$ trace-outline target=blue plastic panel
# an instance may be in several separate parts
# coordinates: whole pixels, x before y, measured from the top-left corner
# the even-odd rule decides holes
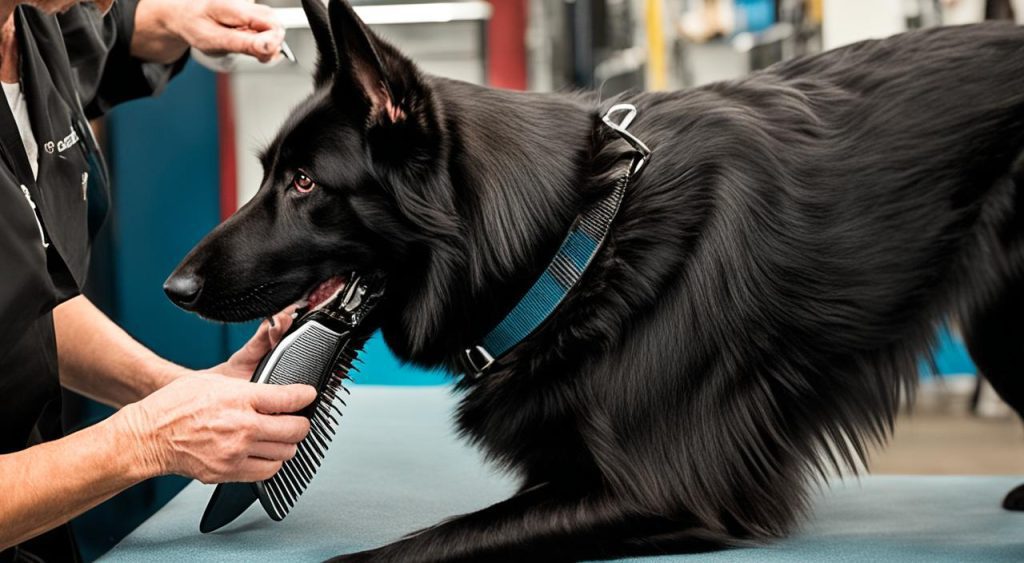
[[[763,31],[775,23],[775,0],[735,0],[736,20],[736,32],[741,32],[745,31],[754,32]]]
[[[178,262],[202,236],[217,224],[219,217],[219,166],[214,74],[190,62],[159,98],[139,100],[117,108],[108,118],[109,156],[116,193],[112,211],[115,245],[116,310],[119,324],[135,337],[161,355],[190,367],[204,367],[220,362],[226,348],[224,328],[177,309],[163,294],[162,284]]]
[[[973,363],[960,336],[952,331],[945,325],[938,332],[938,341],[933,353],[933,357],[938,375],[977,375],[977,369]],[[936,375],[936,370],[927,362],[922,362],[920,369],[922,376]]]

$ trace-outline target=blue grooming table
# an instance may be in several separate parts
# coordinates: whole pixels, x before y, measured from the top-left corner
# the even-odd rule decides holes
[[[287,519],[278,523],[271,521],[257,504],[232,524],[212,534],[200,535],[197,524],[214,487],[193,483],[102,558],[102,562],[174,561],[245,561],[319,561],[333,555],[381,545],[448,516],[475,510],[508,497],[515,483],[484,466],[478,454],[455,438],[450,422],[454,400],[447,387],[380,387],[354,386],[339,433],[319,474]],[[643,561],[674,561],[771,562],[780,561],[855,562],[899,561],[903,562],[1024,561],[1024,515],[1000,510],[1001,497],[1024,477],[936,477],[872,476],[836,484],[821,495],[811,519],[792,537],[767,547],[698,555],[651,558]]]

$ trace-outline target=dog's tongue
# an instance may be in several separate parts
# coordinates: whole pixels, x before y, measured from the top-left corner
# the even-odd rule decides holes
[[[308,298],[308,306],[310,310],[315,309],[326,301],[331,298],[343,288],[345,284],[345,278],[338,276],[334,276],[322,282],[311,291]]]

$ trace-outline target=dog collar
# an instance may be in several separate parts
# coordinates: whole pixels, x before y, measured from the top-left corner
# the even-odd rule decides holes
[[[642,169],[651,157],[651,150],[640,140],[626,130],[637,116],[637,108],[631,104],[618,104],[611,107],[602,118],[602,122],[633,147],[635,151],[630,163],[611,191],[588,209],[577,216],[553,259],[523,297],[505,317],[475,345],[464,350],[461,356],[466,374],[478,379],[500,358],[539,327],[556,309],[581,278],[596,256],[607,236],[624,198],[630,179]],[[620,122],[613,121],[613,116],[625,113]]]

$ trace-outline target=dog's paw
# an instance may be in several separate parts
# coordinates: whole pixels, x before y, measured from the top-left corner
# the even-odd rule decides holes
[[[1016,511],[1024,511],[1024,485],[1020,485],[1007,494],[1003,501],[1003,508],[1007,510]]]

